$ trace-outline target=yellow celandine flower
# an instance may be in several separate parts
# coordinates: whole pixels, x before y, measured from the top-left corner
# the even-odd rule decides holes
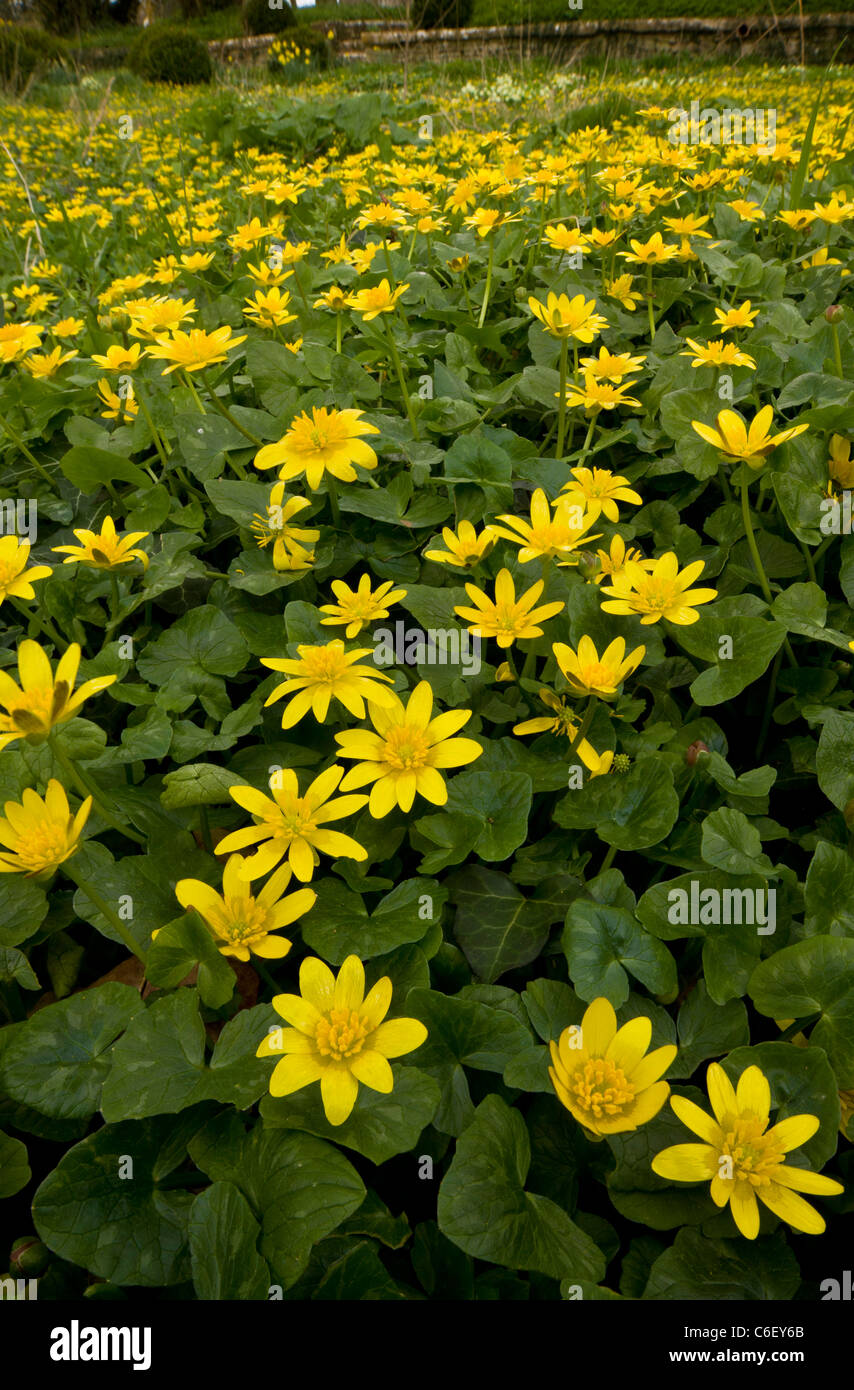
[[[350,264],[352,259],[350,251],[348,247],[346,233],[342,233],[338,243],[329,250],[320,253],[321,259],[325,259],[331,264]]]
[[[715,326],[723,332],[733,328],[752,327],[759,313],[758,309],[751,309],[751,300],[746,300],[739,306],[725,310],[716,306],[714,312]]]
[[[374,730],[348,730],[335,735],[340,757],[359,760],[342,781],[342,790],[348,791],[372,783],[368,809],[374,818],[384,817],[396,806],[406,813],[411,809],[417,793],[434,805],[444,806],[449,792],[440,770],[467,765],[482,754],[482,747],[472,739],[454,737],[471,717],[470,710],[453,710],[432,717],[434,693],[427,681],[421,681],[412,692],[406,705],[395,695],[391,706],[369,710]]]
[[[544,582],[539,580],[517,599],[514,582],[510,571],[503,567],[496,578],[494,600],[471,583],[464,586],[475,608],[455,607],[454,612],[469,621],[469,631],[476,637],[495,637],[500,648],[506,650],[518,639],[527,639],[542,636],[542,630],[537,624],[552,617],[564,608],[564,601],[550,602],[538,608],[534,606],[543,592]]]
[[[296,320],[297,316],[290,312],[290,293],[275,286],[267,290],[257,290],[253,296],[244,300],[244,317],[264,327],[277,327]]]
[[[138,542],[151,534],[145,531],[127,533],[122,537],[117,533],[114,521],[107,515],[102,522],[100,534],[86,529],[74,529],[73,533],[80,543],[78,546],[67,545],[51,547],[54,553],[66,554],[63,564],[82,563],[98,569],[112,570],[138,559],[142,562],[144,569],[148,568],[149,558],[143,550],[136,548]]]
[[[472,523],[466,520],[461,520],[456,533],[450,528],[444,527],[441,535],[448,550],[427,550],[424,557],[437,563],[445,563],[457,568],[473,568],[491,551],[495,543],[495,536],[491,529],[487,528],[478,536]]]
[[[278,467],[280,480],[287,482],[305,474],[308,485],[313,491],[319,487],[326,472],[342,482],[354,482],[357,477],[354,465],[371,470],[377,466],[377,453],[363,440],[362,435],[380,433],[378,427],[361,418],[363,410],[351,408],[342,410],[313,407],[310,415],[305,411],[294,420],[286,433],[278,442],[266,445],[255,456],[254,465],[261,470]]]
[[[7,598],[15,598],[31,600],[36,596],[31,584],[52,574],[52,567],[47,565],[38,565],[27,569],[31,545],[29,541],[20,541],[15,534],[0,536],[0,603]]]
[[[568,406],[583,406],[586,411],[598,412],[604,409],[614,409],[620,406],[629,406],[640,407],[640,401],[626,394],[630,384],[619,386],[606,381],[598,380],[590,370],[583,373],[583,387],[571,383],[566,387],[565,400]],[[561,392],[555,392],[555,397],[559,399]]]
[[[314,561],[314,552],[307,548],[315,543],[321,534],[317,529],[291,526],[291,519],[311,505],[309,499],[295,496],[285,499],[285,483],[279,482],[272,487],[266,517],[255,514],[250,525],[259,547],[264,548],[273,541],[273,564],[277,572],[310,568]]]
[[[630,239],[631,252],[619,252],[620,256],[630,262],[649,266],[665,263],[673,259],[679,255],[679,247],[674,244],[665,243],[660,232],[654,232],[645,243],[636,239]]]
[[[125,396],[120,396],[114,392],[107,377],[98,381],[98,390],[102,403],[108,408],[101,412],[102,418],[122,420],[134,418],[138,413],[139,408],[135,396],[132,384],[128,382]]]
[[[583,1127],[599,1137],[633,1131],[657,1116],[670,1093],[670,1085],[661,1079],[677,1055],[677,1047],[671,1043],[648,1052],[652,1034],[652,1022],[645,1016],[635,1017],[618,1029],[614,1008],[606,998],[600,997],[591,1002],[585,1011],[580,1026],[570,1026],[562,1032],[558,1041],[549,1043],[552,1062],[549,1073],[559,1100]]]
[[[321,605],[318,611],[330,615],[320,620],[322,625],[346,625],[345,638],[352,639],[369,623],[387,617],[390,605],[407,596],[404,588],[394,589],[392,581],[386,581],[372,591],[370,574],[363,574],[356,589],[351,589],[344,581],[333,580],[331,585],[333,592],[338,600],[337,604]]]
[[[279,658],[261,658],[261,663],[272,670],[284,673],[291,678],[276,687],[265,702],[265,708],[291,694],[282,716],[282,729],[292,728],[310,709],[318,723],[325,721],[331,699],[335,698],[356,718],[365,718],[365,702],[392,708],[396,698],[385,686],[392,683],[391,677],[371,666],[360,664],[362,656],[373,656],[373,648],[360,648],[346,651],[342,640],[336,639],[322,646],[302,645],[297,646],[299,659]]]
[[[637,304],[643,300],[642,294],[632,289],[633,277],[629,274],[625,274],[607,281],[605,291],[607,296],[616,300],[629,312],[633,312]]]
[[[330,1125],[341,1126],[349,1118],[357,1099],[359,1083],[384,1095],[393,1091],[393,1075],[388,1059],[410,1053],[425,1041],[428,1029],[418,1020],[407,1018],[385,1019],[392,1000],[392,983],[388,977],[381,977],[366,996],[364,966],[354,954],[346,957],[336,978],[327,965],[315,957],[304,960],[300,968],[300,995],[279,994],[271,1000],[278,1014],[293,1026],[271,1030],[258,1047],[256,1057],[267,1058],[284,1055],[270,1077],[270,1095],[283,1097],[319,1081],[324,1112]]]
[[[588,237],[576,227],[569,227],[564,223],[552,226],[547,226],[544,230],[543,239],[552,249],[571,254],[585,251],[589,245]]]
[[[611,540],[609,551],[597,550],[597,554],[600,564],[599,572],[593,575],[593,582],[598,585],[605,579],[623,573],[626,563],[635,562],[646,568],[652,568],[656,561],[643,558],[642,551],[632,548],[627,548],[625,542],[619,535],[614,535]]]
[[[689,350],[680,352],[680,356],[693,358],[692,367],[697,368],[708,365],[717,367],[728,366],[745,366],[752,370],[756,369],[756,362],[750,355],[740,349],[736,342],[724,343],[723,339],[708,342],[705,346],[687,337],[685,341]]]
[[[591,469],[582,466],[571,469],[572,481],[564,485],[560,493],[569,506],[584,507],[590,518],[590,524],[594,524],[601,513],[614,524],[619,518],[618,501],[638,505],[642,503],[642,497],[628,485],[628,480],[620,475],[614,475],[610,470],[595,468]]]
[[[276,228],[261,223],[260,219],[256,216],[247,223],[238,226],[234,232],[227,239],[228,245],[234,250],[238,251],[249,250],[259,241],[272,234]]]
[[[340,313],[350,307],[350,299],[346,291],[337,286],[332,286],[314,301],[313,308],[324,308],[332,312]]]
[[[7,324],[0,326],[0,362],[7,363],[14,362],[40,346],[41,336],[46,329],[28,322],[20,323]]]
[[[834,432],[831,436],[829,443],[829,455],[828,472],[831,479],[843,488],[854,488],[854,462],[851,458],[851,441]]]
[[[407,218],[405,213],[389,204],[381,202],[367,207],[362,212],[357,219],[357,227],[362,230],[372,227],[393,229],[406,226]]]
[[[829,225],[836,225],[851,219],[854,214],[854,201],[840,199],[839,195],[833,194],[827,204],[815,203],[813,211],[815,217]]]
[[[54,324],[50,329],[51,335],[56,338],[63,339],[75,336],[81,332],[85,325],[85,320],[73,317],[67,317]]]
[[[786,1165],[786,1154],[807,1142],[821,1127],[818,1117],[808,1114],[789,1116],[770,1128],[771,1091],[768,1080],[758,1066],[750,1066],[741,1074],[735,1089],[720,1064],[711,1063],[707,1071],[707,1087],[714,1118],[686,1097],[671,1097],[671,1107],[682,1122],[705,1142],[675,1145],[661,1151],[652,1159],[652,1169],[658,1176],[680,1182],[710,1181],[710,1194],[717,1207],[729,1206],[737,1228],[746,1239],[756,1239],[760,1229],[759,1201],[796,1230],[809,1234],[820,1234],[826,1229],[823,1217],[797,1193],[836,1195],[845,1191],[841,1183],[813,1171]]]
[[[816,218],[816,213],[808,209],[796,209],[787,211],[781,211],[776,214],[775,220],[780,220],[792,230],[798,232],[807,230]]]
[[[464,218],[464,225],[471,227],[482,238],[497,230],[508,223],[518,221],[521,214],[507,214],[498,209],[476,208],[470,216]]]
[[[282,959],[292,947],[290,940],[273,934],[304,916],[316,903],[316,892],[303,888],[283,897],[292,877],[292,869],[284,864],[275,871],[257,895],[251,892],[249,881],[240,876],[246,862],[240,854],[232,854],[222,870],[222,895],[202,881],[192,878],[180,879],[175,886],[175,894],[182,907],[195,910],[216,939],[219,953],[247,962],[251,953],[265,959]]]
[[[121,308],[131,321],[130,332],[133,337],[156,339],[175,332],[185,320],[192,318],[196,312],[195,301],[160,296],[126,302]]]
[[[48,353],[31,354],[23,359],[21,365],[32,376],[37,379],[46,379],[52,377],[59,368],[66,363],[78,357],[78,352],[72,349],[63,353],[61,346],[57,346]]]
[[[619,383],[624,377],[640,369],[646,361],[646,356],[642,355],[634,356],[628,352],[613,354],[606,347],[601,346],[598,356],[580,358],[581,365],[592,373],[597,379]]]
[[[841,265],[840,259],[834,257],[830,257],[828,248],[825,246],[817,249],[812,255],[803,260],[802,266],[812,268],[819,268],[825,265]],[[844,278],[850,276],[851,272],[846,268],[841,271],[841,277]]]
[[[805,432],[809,428],[808,424],[795,425],[775,435],[768,433],[773,421],[773,409],[770,404],[760,410],[749,425],[737,412],[730,410],[721,411],[717,418],[717,429],[698,421],[692,421],[692,428],[708,443],[712,445],[729,460],[746,462],[754,471],[759,469],[773,449]]]
[[[536,489],[531,498],[530,521],[513,514],[500,514],[496,520],[506,523],[509,530],[491,523],[488,529],[494,536],[509,540],[519,547],[518,557],[520,564],[524,564],[535,558],[566,557],[591,540],[599,537],[587,535],[599,512],[588,509],[583,497],[580,501],[561,499],[550,505],[543,489]]]
[[[226,361],[228,351],[246,341],[246,334],[233,338],[231,326],[227,325],[208,333],[200,329],[191,329],[188,333],[176,329],[170,338],[159,337],[154,346],[148,348],[150,357],[171,362],[170,366],[163,369],[162,376],[179,369],[189,372],[202,370],[218,362]]]
[[[257,283],[263,286],[279,286],[294,273],[292,269],[285,269],[281,266],[271,266],[267,261],[256,265],[252,263],[247,264],[247,275]]]
[[[21,802],[7,801],[4,806],[5,818],[0,818],[0,845],[5,847],[0,853],[0,873],[20,873],[31,878],[47,878],[77,850],[81,833],[91,811],[93,799],[90,795],[84,800],[76,814],[72,815],[64,787],[56,778],[50,778],[43,800],[32,787],[24,789]]]
[[[194,251],[191,253],[185,253],[180,255],[180,262],[184,269],[193,272],[198,272],[209,267],[214,259],[215,253],[211,252],[207,253],[199,251]],[[201,233],[197,233],[197,240],[203,240],[204,238]]]
[[[227,834],[216,847],[216,854],[239,852],[250,846],[258,846],[255,853],[241,865],[240,876],[250,881],[268,874],[286,857],[296,877],[303,882],[311,881],[321,851],[333,858],[344,857],[364,862],[368,852],[350,836],[325,828],[329,822],[346,818],[363,808],[368,799],[365,795],[332,796],[344,774],[345,768],[334,765],[315,778],[304,794],[300,795],[296,773],[288,768],[274,774],[271,783],[272,798],[251,787],[235,786],[229,789],[232,799],[253,815],[255,825]]]
[[[701,574],[704,567],[703,561],[695,561],[680,572],[677,556],[672,552],[666,552],[650,567],[627,561],[621,573],[613,577],[611,586],[602,588],[600,592],[609,596],[609,601],[601,603],[604,611],[621,615],[638,614],[643,625],[650,625],[664,618],[678,625],[692,625],[699,617],[695,607],[712,600],[718,595],[715,589],[690,589],[690,585]]]
[[[409,287],[409,283],[399,285],[392,291],[388,279],[383,279],[379,285],[362,289],[349,296],[349,307],[360,313],[365,322],[370,322],[381,314],[393,312],[399,299]]]
[[[580,724],[574,711],[563,698],[546,688],[541,688],[538,693],[541,700],[551,712],[548,716],[537,716],[521,722],[513,727],[513,734],[519,736],[548,732],[565,737],[573,743],[579,732]],[[609,772],[613,762],[614,754],[612,750],[607,750],[600,756],[586,739],[582,739],[573,750],[593,777]],[[508,672],[506,679],[513,679],[512,674]]]
[[[638,646],[626,657],[626,643],[624,637],[617,637],[608,646],[600,657],[590,636],[582,635],[576,652],[568,645],[560,643],[553,644],[552,650],[563,675],[575,693],[585,695],[596,695],[607,700],[615,698],[620,685],[639,665],[645,654],[646,646]]]
[[[726,204],[733,209],[738,215],[741,220],[751,223],[758,221],[765,220],[766,214],[760,205],[750,200],[744,199],[737,199]]]
[[[696,236],[710,240],[711,234],[703,229],[710,219],[709,215],[699,216],[691,214],[681,217],[667,217],[663,219],[665,225],[676,235],[683,237]]]
[[[595,300],[588,300],[580,293],[571,300],[566,294],[549,293],[545,304],[533,297],[528,298],[528,308],[551,335],[559,339],[571,338],[588,345],[608,325],[606,319],[595,312]]]
[[[140,365],[141,358],[146,355],[148,349],[143,349],[139,342],[134,342],[128,349],[119,344],[110,345],[105,354],[92,354],[91,360],[107,370],[115,371],[132,370]]]
[[[602,229],[593,227],[587,235],[590,243],[591,247],[601,250],[606,250],[616,243],[621,238],[621,233],[611,229]]]
[[[85,701],[118,680],[115,674],[93,678],[85,682],[73,693],[81,656],[80,644],[71,644],[60,660],[54,676],[48,656],[41,646],[33,639],[24,639],[17,649],[20,687],[4,669],[0,673],[0,750],[20,737],[33,744],[43,742],[54,727],[76,717]]]

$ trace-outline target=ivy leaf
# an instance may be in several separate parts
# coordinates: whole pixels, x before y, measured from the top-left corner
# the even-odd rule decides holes
[[[467,1254],[512,1269],[534,1270],[556,1279],[589,1280],[596,1284],[605,1274],[605,1258],[595,1243],[553,1200],[524,1191],[531,1160],[530,1142],[523,1117],[494,1094],[483,1100],[466,1130],[457,1141],[455,1156],[439,1190],[437,1214],[440,1231]]]
[[[550,925],[563,916],[562,904],[556,908],[554,903],[547,900],[526,899],[508,876],[478,865],[473,865],[449,878],[447,885],[457,909],[454,924],[454,935],[475,975],[490,985],[507,972],[527,964],[539,955],[548,936]]]

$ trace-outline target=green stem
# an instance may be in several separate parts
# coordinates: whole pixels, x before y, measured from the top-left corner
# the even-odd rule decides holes
[[[536,655],[532,646],[526,653],[521,673],[520,679],[530,678],[535,670],[536,660]]]
[[[33,466],[37,472],[50,487],[52,491],[58,492],[58,487],[47,471],[24,442],[11,427],[4,418],[0,416],[0,425],[10,439]]]
[[[340,527],[340,513],[337,490],[337,485],[335,480],[331,474],[327,474],[326,482],[327,488],[327,494],[329,499],[333,522],[336,527]]]
[[[137,391],[136,398],[152,437],[152,439],[165,471],[168,467],[168,462],[163,443],[158,432],[155,427],[153,420],[143,395]]]
[[[597,698],[595,695],[590,695],[586,709],[580,725],[575,736],[572,740],[568,752],[567,759],[569,760],[579,747],[588,732],[594,716]]]
[[[599,875],[604,874],[612,865],[617,853],[617,846],[612,844],[609,848],[604,858],[599,871]]]
[[[105,797],[103,792],[90,776],[83,771],[72,757],[65,752],[52,732],[48,737],[48,742],[54,757],[84,799],[91,796],[101,815],[115,830],[140,845],[146,845],[145,837],[120,822]]]
[[[34,621],[37,625],[32,636],[37,637],[42,631],[46,632],[58,650],[62,650],[64,642],[45,613],[42,605],[37,605],[31,613],[26,607],[25,602],[12,598],[11,602],[14,608],[26,619],[28,627]]]
[[[416,441],[420,438],[416,421],[410,400],[408,388],[402,365],[390,324],[386,321],[386,328],[390,351],[395,370],[403,397],[403,401],[412,431]]]
[[[594,411],[592,414],[582,449],[575,468],[581,468],[585,461],[589,451],[596,422],[598,412]]]
[[[131,953],[146,966],[146,957],[126,925],[117,915],[112,908],[90,883],[66,861],[62,866],[64,872],[90,900],[112,926]]]
[[[247,439],[258,448],[262,447],[262,442],[260,438],[243,427],[235,418],[228,408],[222,404],[209,382],[206,375],[203,371],[200,375],[215,409]]]
[[[754,568],[767,603],[771,605],[773,601],[771,590],[764,570],[755,537],[750,512],[748,493],[748,482],[742,470],[741,489],[741,507],[746,536]]]
[[[831,327],[834,350],[836,369],[837,374],[840,378],[844,377],[838,329],[836,323],[832,323]]]
[[[555,454],[555,459],[560,459],[563,455],[565,434],[566,412],[566,392],[567,364],[569,340],[565,337],[561,339],[559,368],[560,380],[559,387],[558,430]]]
[[[478,328],[482,328],[485,321],[490,295],[493,268],[494,254],[494,241],[490,237],[489,251],[485,289],[478,322]]]
[[[652,265],[647,265],[647,299],[650,334],[650,343],[652,344],[655,334],[655,321],[653,303],[653,278]]]

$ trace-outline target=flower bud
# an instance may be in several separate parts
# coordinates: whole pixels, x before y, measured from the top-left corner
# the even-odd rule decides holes
[[[629,771],[631,764],[631,758],[626,754],[622,753],[618,753],[614,755],[613,764],[613,771],[618,774],[624,774]]]
[[[824,317],[828,323],[835,324],[841,321],[844,316],[844,310],[842,306],[835,304],[826,308]]]
[[[598,556],[594,553],[590,551],[583,551],[579,553],[577,569],[580,575],[584,580],[589,580],[601,570],[601,562]]]
[[[685,750],[685,761],[690,766],[694,766],[703,755],[708,755],[710,752],[709,746],[702,740],[696,740]]]
[[[12,1247],[10,1258],[10,1266],[13,1273],[37,1276],[44,1272],[51,1258],[49,1250],[36,1236],[33,1235],[16,1240]]]

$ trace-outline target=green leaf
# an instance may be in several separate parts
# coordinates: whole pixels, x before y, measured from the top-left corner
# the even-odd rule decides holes
[[[655,1155],[667,1147],[694,1140],[667,1102],[656,1116],[635,1131],[607,1136],[606,1141],[616,1160],[616,1165],[607,1176],[608,1193],[616,1210],[627,1219],[657,1230],[666,1230],[685,1225],[697,1225],[714,1216],[717,1210],[710,1197],[708,1183],[676,1184],[655,1174],[651,1165]],[[695,1087],[674,1087],[674,1094],[685,1096],[708,1109],[707,1097]]]
[[[440,1090],[436,1082],[417,1068],[396,1064],[392,1068],[394,1083],[392,1093],[385,1095],[360,1085],[354,1108],[345,1124],[332,1126],[326,1118],[318,1086],[311,1086],[285,1097],[264,1096],[259,1110],[266,1127],[301,1130],[343,1145],[362,1154],[375,1164],[383,1163],[398,1154],[412,1151],[422,1131],[433,1119],[440,1101]]]
[[[448,890],[433,879],[407,879],[382,898],[370,915],[362,897],[346,888],[339,880],[329,877],[317,883],[317,901],[301,925],[303,941],[330,963],[339,966],[348,955],[357,954],[364,961],[385,954],[399,947],[422,940],[432,926],[440,921]]]
[[[232,708],[225,695],[221,677],[238,675],[249,657],[248,648],[237,627],[215,606],[206,605],[191,610],[168,628],[155,640],[147,644],[136,662],[141,677],[161,688],[161,700],[166,698],[165,708],[181,712],[189,708],[198,696],[207,714],[215,718],[224,718]]]
[[[198,981],[199,992],[203,1002],[213,1008],[220,1008],[232,997],[236,977],[227,959],[220,952],[212,934],[194,911],[183,915],[160,929],[147,954],[146,976],[152,984],[162,989],[174,989],[188,976],[195,965],[199,964]]]
[[[446,882],[456,909],[454,936],[476,976],[488,983],[493,983],[504,973],[527,964],[539,955],[547,938],[550,925],[564,915],[552,902],[525,898],[508,876],[475,864],[453,875]]]
[[[0,1200],[14,1195],[28,1185],[32,1177],[26,1145],[22,1142],[0,1131]]]
[[[672,994],[677,986],[676,964],[669,951],[660,941],[646,933],[629,912],[621,908],[577,899],[569,909],[562,940],[570,977],[580,998],[588,1002],[599,996],[605,997],[618,1009],[628,998],[630,988],[627,971],[655,994]]]
[[[99,1108],[102,1085],[110,1069],[112,1045],[144,1007],[137,991],[129,986],[117,983],[106,983],[41,1009],[30,1018],[5,1051],[0,1069],[0,1085],[13,1098],[33,1106],[44,1114],[66,1119],[90,1116]]]
[[[261,1228],[245,1198],[236,1186],[228,1182],[214,1182],[208,1189],[197,1196],[190,1212],[189,1235],[193,1282],[198,1298],[207,1301],[234,1300],[266,1301],[270,1283],[270,1275],[266,1262],[256,1250]]]
[[[590,780],[581,789],[570,791],[554,808],[554,820],[560,826],[570,829],[595,828],[600,839],[620,850],[646,848],[659,843],[667,837],[676,821],[679,810],[679,798],[674,788],[672,767],[662,758],[650,757],[634,763],[627,774],[617,777],[601,777]]]
[[[7,982],[16,982],[22,989],[35,990],[40,989],[40,984],[25,954],[17,948],[7,947],[0,947],[0,980]]]
[[[312,1245],[330,1234],[360,1206],[367,1190],[355,1169],[332,1145],[307,1135],[267,1129],[257,1124],[246,1133],[239,1118],[233,1114],[216,1116],[190,1143],[191,1158],[215,1182],[228,1182],[240,1189],[261,1229],[260,1252],[270,1268],[272,1280],[288,1288],[296,1282],[308,1262]]]
[[[854,936],[854,860],[849,853],[820,839],[808,869],[804,891],[805,901],[805,930],[807,935]]]
[[[235,805],[228,792],[231,787],[248,785],[244,779],[216,765],[208,763],[192,763],[166,774],[163,779],[162,804],[168,809],[197,806],[222,805]]]
[[[810,1045],[823,1047],[836,1074],[840,1089],[854,1087],[854,992],[850,986],[854,974],[854,939],[821,935],[812,937],[785,948],[759,964],[750,979],[749,992],[758,1012],[777,1019],[805,1018],[818,1013],[822,1014],[810,1033]]]
[[[770,860],[761,851],[761,838],[757,829],[742,812],[726,808],[721,808],[706,817],[702,825],[702,858],[708,864],[731,875],[774,874]]]
[[[450,784],[446,812],[479,818],[482,827],[472,846],[474,852],[481,860],[502,861],[510,857],[525,841],[532,798],[532,780],[524,773],[498,773],[467,771],[456,775]],[[430,822],[441,820],[441,816],[425,818]]]
[[[821,731],[816,758],[816,772],[820,788],[837,809],[844,811],[846,806],[854,797],[854,715],[828,709]]]
[[[440,1230],[467,1254],[512,1269],[534,1270],[554,1278],[597,1282],[604,1276],[605,1260],[597,1245],[550,1199],[524,1191],[531,1160],[530,1142],[523,1117],[494,1094],[482,1101],[467,1129],[457,1141],[455,1157],[440,1187],[437,1212]]]
[[[48,901],[43,888],[20,875],[8,874],[0,878],[0,947],[13,947],[26,940],[38,930],[48,911]]]
[[[800,1273],[795,1257],[781,1232],[746,1243],[729,1240],[711,1240],[695,1229],[679,1230],[673,1245],[653,1263],[643,1296],[645,1300],[722,1301],[790,1301],[800,1286]]]
[[[441,1104],[432,1122],[443,1133],[460,1134],[473,1115],[474,1109],[463,1067],[501,1073],[511,1058],[530,1049],[532,1036],[519,1021],[505,1010],[471,1000],[450,997],[437,991],[418,988],[411,991],[407,998],[407,1012],[424,1022],[429,1035],[418,1051],[418,1066],[437,1081],[441,1089]]]
[[[690,694],[698,706],[713,706],[731,700],[766,671],[786,637],[786,628],[759,613],[767,612],[766,606],[756,596],[744,595],[737,598],[720,599],[703,611],[695,624],[678,628],[675,636],[681,647],[710,665],[691,683]]]
[[[83,445],[73,447],[60,459],[59,466],[64,476],[83,493],[90,494],[97,492],[107,483],[119,481],[131,482],[140,487],[150,485],[151,480],[145,472],[129,460],[109,450]]]
[[[716,1004],[710,997],[705,982],[700,980],[679,1010],[678,1021],[679,1049],[677,1056],[668,1073],[669,1079],[690,1077],[702,1061],[720,1056],[749,1042],[749,1027],[746,1008],[740,1000],[732,1000],[723,1005]]]
[[[102,1112],[107,1122],[176,1113],[203,1100],[215,1100],[246,1109],[267,1090],[270,1069],[254,1055],[274,1016],[269,1005],[239,1012],[223,1029],[208,1065],[205,1061],[205,1028],[198,1011],[199,997],[195,989],[185,988],[155,1002],[136,1018],[113,1052],[112,1065],[102,1093]]]
[[[33,1219],[40,1238],[57,1255],[114,1284],[153,1287],[182,1283],[189,1278],[188,1221],[193,1199],[191,1193],[161,1188],[160,1183],[183,1161],[184,1145],[174,1145],[175,1120],[165,1119],[142,1124],[134,1122],[105,1126],[69,1150],[39,1187],[33,1201]]]

